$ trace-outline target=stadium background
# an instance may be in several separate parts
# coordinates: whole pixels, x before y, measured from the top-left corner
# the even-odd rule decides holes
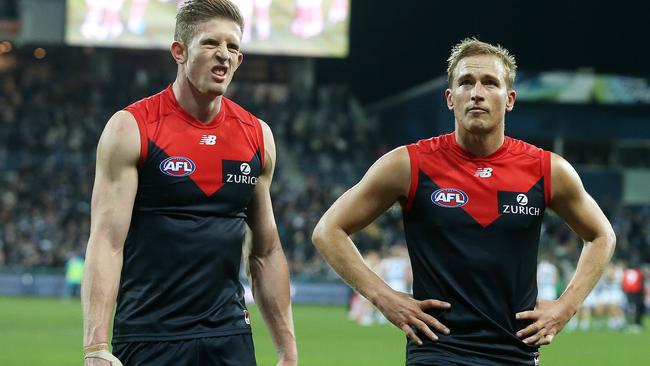
[[[589,191],[595,196],[614,225],[618,235],[617,259],[650,261],[650,89],[644,53],[645,21],[636,4],[620,2],[597,6],[563,2],[534,5],[517,2],[444,4],[433,1],[384,1],[352,0],[349,27],[349,55],[343,58],[248,54],[231,88],[230,97],[270,123],[277,141],[279,162],[273,189],[276,217],[296,288],[296,322],[302,365],[400,364],[404,358],[401,333],[387,326],[361,327],[350,321],[341,305],[317,306],[321,302],[345,303],[346,289],[316,254],[308,239],[316,220],[340,193],[355,182],[378,156],[397,145],[451,130],[454,122],[442,103],[443,76],[450,47],[464,37],[475,35],[488,42],[501,43],[516,55],[521,72],[519,87],[523,88],[514,112],[507,116],[507,133],[561,153],[578,169]],[[0,365],[67,365],[79,362],[81,331],[79,301],[58,299],[64,292],[63,270],[72,254],[82,255],[86,243],[95,146],[104,123],[113,111],[165,87],[176,73],[167,51],[64,45],[65,8],[62,0],[3,0],[0,4],[0,43],[0,71],[0,297]],[[639,334],[603,330],[562,334],[551,347],[542,351],[543,365],[642,365],[650,356],[647,331]],[[354,239],[362,250],[386,250],[401,241],[399,210],[392,210]],[[576,236],[554,217],[547,216],[541,248],[553,254],[560,265],[575,262],[579,247]],[[258,317],[253,320],[260,364],[272,364],[273,353]]]

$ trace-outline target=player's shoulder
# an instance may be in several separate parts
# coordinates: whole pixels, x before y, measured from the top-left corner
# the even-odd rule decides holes
[[[250,125],[256,125],[263,126],[263,122],[250,112],[240,105],[232,100],[226,97],[222,97],[222,106],[224,107],[230,118],[235,118],[241,122]]]
[[[415,150],[421,154],[428,154],[447,150],[452,146],[454,137],[454,132],[450,133],[432,137],[425,139],[421,139],[406,146],[410,150]]]
[[[145,97],[130,104],[126,109],[133,108],[152,110],[158,109],[163,102],[163,100],[166,94],[169,93],[169,87],[163,90],[162,90],[155,94]]]
[[[171,86],[153,95],[141,99],[128,105],[125,110],[133,114],[136,119],[143,122],[147,122],[151,120],[157,120],[164,111],[163,106],[165,105],[164,101],[170,91]]]
[[[122,110],[115,113],[108,121],[103,131],[98,144],[98,152],[110,157],[121,157],[120,159],[136,162],[140,152],[140,134],[134,116],[126,111]]]
[[[531,143],[518,139],[509,136],[505,136],[505,141],[508,145],[508,150],[510,154],[517,155],[527,155],[535,157],[539,157],[543,153],[547,151]]]

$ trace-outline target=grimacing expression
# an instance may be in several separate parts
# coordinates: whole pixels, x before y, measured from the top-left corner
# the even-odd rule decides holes
[[[462,129],[474,134],[487,134],[504,124],[505,114],[513,109],[516,95],[515,91],[507,87],[506,80],[506,70],[500,59],[493,55],[477,55],[463,58],[458,63],[454,71],[452,85],[445,92],[448,108],[453,111],[458,129]]]
[[[223,18],[215,18],[202,22],[198,27],[197,32],[186,47],[186,55],[184,71],[191,84],[200,92],[204,94],[211,94],[216,96],[223,95],[231,81],[234,73],[243,60],[243,55],[240,50],[242,31],[238,24],[231,20]]]

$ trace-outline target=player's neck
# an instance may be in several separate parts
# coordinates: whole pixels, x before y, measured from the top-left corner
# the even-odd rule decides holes
[[[455,134],[455,139],[459,146],[472,155],[479,157],[489,156],[495,152],[503,145],[505,138],[503,130],[498,128],[494,131],[484,134],[475,134],[461,128],[457,128]]]
[[[222,96],[207,95],[198,91],[186,78],[177,78],[173,84],[172,87],[173,92],[176,99],[181,108],[194,117],[205,124],[210,123],[220,111],[221,107]]]

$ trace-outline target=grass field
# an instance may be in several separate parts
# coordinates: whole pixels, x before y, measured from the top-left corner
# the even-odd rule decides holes
[[[0,297],[0,366],[62,366],[81,365],[81,316],[80,303],[76,301],[66,302],[56,299]],[[340,307],[296,306],[294,312],[300,357],[300,365],[313,366],[363,366],[404,365],[404,339],[400,332],[390,325],[362,327],[347,319],[345,310]],[[650,365],[650,330],[640,334],[629,334],[611,331],[562,333],[556,338],[553,345],[542,349],[541,366],[629,366]],[[276,364],[272,345],[258,312],[251,308],[258,363],[263,366]]]

